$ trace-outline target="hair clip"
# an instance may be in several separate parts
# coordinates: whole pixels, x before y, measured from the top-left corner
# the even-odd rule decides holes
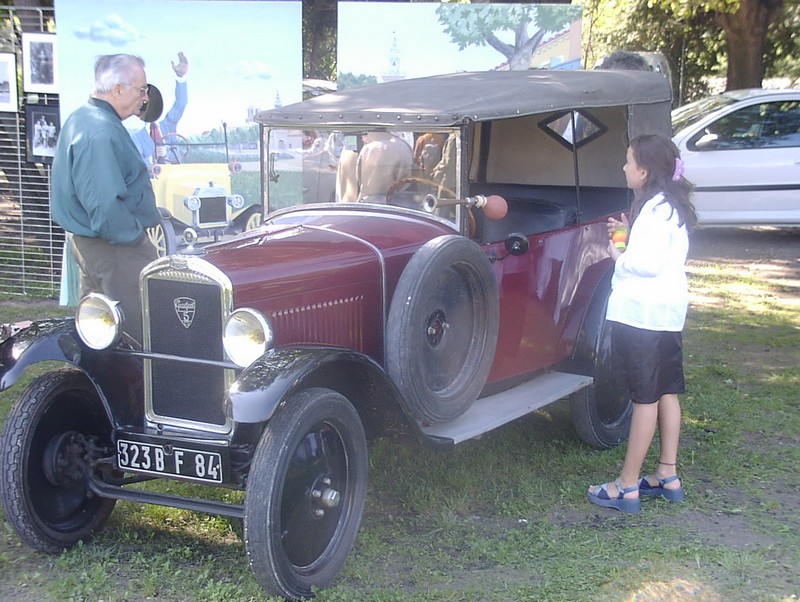
[[[683,177],[685,170],[685,165],[683,161],[679,157],[675,157],[675,167],[674,172],[672,176],[672,180],[677,182]]]

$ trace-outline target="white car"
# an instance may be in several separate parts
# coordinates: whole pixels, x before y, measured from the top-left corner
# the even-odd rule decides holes
[[[800,226],[800,90],[779,90],[749,89],[728,92],[708,97],[672,110],[673,138],[685,162],[687,178],[695,185],[694,200],[701,226],[742,226],[751,225]]]

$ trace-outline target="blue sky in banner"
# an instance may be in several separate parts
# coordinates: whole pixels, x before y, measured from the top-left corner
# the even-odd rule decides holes
[[[62,120],[84,102],[93,89],[93,66],[96,56],[103,54],[126,53],[138,54],[145,60],[148,80],[162,91],[166,112],[174,100],[175,76],[170,61],[178,62],[177,53],[182,50],[189,62],[188,83],[189,104],[179,125],[179,133],[193,135],[221,127],[223,121],[232,127],[244,125],[250,108],[272,109],[278,94],[283,105],[302,99],[302,9],[300,1],[253,2],[249,1],[133,0],[56,0],[57,50],[59,61],[60,103]]]

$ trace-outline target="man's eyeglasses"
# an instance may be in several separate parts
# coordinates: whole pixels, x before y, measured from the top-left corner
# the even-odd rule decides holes
[[[149,91],[149,86],[147,85],[140,87],[131,86],[130,84],[124,84],[128,87],[130,87],[136,89],[139,93],[139,95],[143,97],[147,95]]]

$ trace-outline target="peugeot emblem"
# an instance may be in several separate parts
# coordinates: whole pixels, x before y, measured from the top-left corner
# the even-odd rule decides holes
[[[191,326],[195,316],[196,302],[194,299],[186,297],[178,297],[173,301],[176,314],[182,325],[187,329]]]

